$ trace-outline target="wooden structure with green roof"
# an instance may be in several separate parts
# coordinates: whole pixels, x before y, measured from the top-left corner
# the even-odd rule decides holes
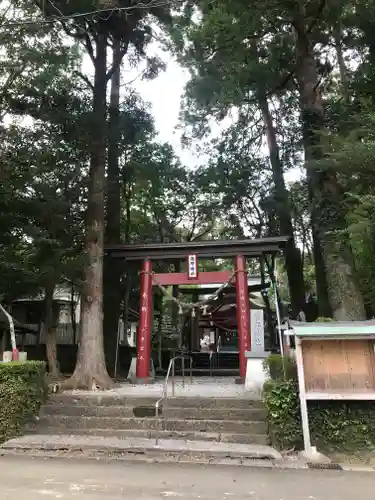
[[[308,417],[307,401],[316,400],[370,400],[375,401],[375,320],[367,321],[308,323],[293,322],[292,327],[295,338],[300,401],[305,450],[311,451],[311,444]]]

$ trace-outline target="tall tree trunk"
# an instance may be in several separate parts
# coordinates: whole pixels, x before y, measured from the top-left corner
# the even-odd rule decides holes
[[[102,305],[103,283],[104,224],[105,159],[106,155],[106,131],[107,127],[106,90],[107,83],[106,72],[106,66],[107,34],[98,32],[96,43],[95,71],[92,118],[92,148],[90,164],[88,202],[86,217],[85,251],[86,255],[82,295],[82,308],[81,333],[76,366],[72,377],[64,383],[63,387],[87,389],[91,390],[96,388],[107,389],[112,386],[112,381],[108,374],[105,363],[103,339],[103,309]]]
[[[49,374],[55,379],[59,378],[60,374],[57,357],[57,350],[56,327],[53,306],[53,302],[55,287],[55,283],[51,282],[45,286],[44,315],[43,327],[46,346],[46,355],[48,363]]]
[[[368,8],[372,10],[367,15],[363,12],[357,18],[357,27],[363,35],[362,42],[367,48],[368,52],[366,68],[366,80],[362,84],[364,87],[362,92],[370,97],[374,106],[375,104],[375,39],[374,34],[375,24],[373,14],[373,8],[371,4],[368,4]],[[357,5],[365,9],[366,2],[361,5]]]
[[[259,103],[265,125],[274,185],[275,190],[276,212],[278,216],[282,235],[290,237],[284,250],[285,262],[289,285],[292,309],[295,317],[305,306],[305,290],[301,254],[295,243],[294,232],[288,195],[285,184],[283,168],[279,152],[279,148],[277,142],[276,133],[271,115],[267,98],[264,94],[259,94]]]
[[[334,29],[334,41],[337,60],[340,76],[341,92],[344,99],[347,104],[349,101],[349,86],[347,69],[346,67],[342,45],[342,34],[341,25],[339,22]]]
[[[111,80],[111,89],[109,113],[108,162],[106,223],[105,238],[106,244],[119,244],[121,237],[121,195],[119,161],[120,151],[120,113],[119,109],[120,99],[120,68],[122,57],[120,40],[113,40],[113,64],[115,68]],[[112,377],[115,372],[116,355],[118,338],[118,327],[121,309],[121,286],[120,279],[122,263],[110,257],[105,257],[104,262],[104,343],[107,369]]]
[[[75,302],[75,289],[73,283],[71,286],[71,291],[70,312],[70,316],[72,328],[73,343],[74,347],[76,345],[77,333],[76,311],[77,306]]]
[[[321,304],[323,295],[324,310],[327,291],[329,300],[335,320],[356,320],[366,318],[362,296],[355,275],[353,255],[346,234],[346,223],[343,211],[343,198],[335,172],[327,168],[323,170],[314,164],[322,158],[321,136],[324,129],[324,107],[318,87],[319,83],[313,49],[309,39],[307,24],[302,11],[300,16],[295,19],[294,26],[296,35],[297,75],[300,93],[300,104],[303,129],[303,136],[308,183],[312,206],[312,215],[314,247],[318,297]],[[327,288],[325,291],[324,275],[327,281]]]

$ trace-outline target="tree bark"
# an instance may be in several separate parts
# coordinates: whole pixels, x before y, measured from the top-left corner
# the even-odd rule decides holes
[[[174,300],[171,305],[171,313],[172,327],[175,333],[178,329],[179,323],[179,307],[178,305]],[[180,298],[179,297],[179,285],[173,285],[172,288],[172,296],[176,299]],[[174,264],[174,271],[175,273],[179,273],[181,269],[181,263],[178,259]]]
[[[276,210],[279,220],[281,234],[289,237],[284,252],[286,269],[288,278],[293,315],[297,316],[299,312],[305,308],[305,290],[301,254],[295,243],[294,232],[288,195],[285,183],[282,163],[280,157],[275,130],[266,95],[259,93],[259,103],[266,129],[267,140],[275,192]]]
[[[361,4],[363,5],[357,4],[364,9],[357,18],[357,28],[363,33],[362,44],[368,49],[366,78],[364,82],[363,81],[362,95],[368,95],[371,99],[373,105],[375,105],[375,86],[374,82],[375,78],[375,74],[374,70],[375,66],[375,40],[374,33],[375,25],[373,15],[366,15],[367,8],[366,3]],[[368,4],[372,13],[372,6]]]
[[[309,193],[312,204],[312,216],[315,264],[316,268],[317,289],[319,304],[319,314],[328,314],[328,305],[330,305],[335,319],[340,320],[358,320],[366,318],[362,296],[355,276],[354,261],[350,245],[347,238],[345,216],[343,212],[343,198],[335,172],[327,168],[323,169],[316,166],[316,162],[322,159],[323,155],[321,141],[321,137],[324,130],[324,109],[322,99],[318,88],[319,82],[313,48],[311,43],[303,12],[294,22],[296,38],[297,76],[300,93],[300,104],[303,129],[303,136]]]
[[[7,350],[7,339],[8,333],[6,329],[2,329],[0,333],[0,354],[2,360],[4,352]]]
[[[340,80],[342,96],[347,104],[349,101],[349,85],[347,69],[346,67],[342,45],[342,33],[341,26],[339,23],[334,29],[334,40],[335,48],[339,70],[340,76]]]
[[[103,339],[103,309],[102,304],[103,282],[104,225],[105,158],[106,154],[106,124],[107,120],[106,97],[106,63],[107,37],[106,33],[98,32],[96,44],[95,71],[92,118],[92,147],[89,177],[88,207],[86,215],[86,224],[85,247],[86,260],[84,272],[84,280],[82,295],[82,307],[81,334],[75,370],[71,378],[63,384],[63,388],[76,388],[92,390],[97,388],[106,389],[112,387],[112,381],[108,374],[105,363]]]
[[[75,296],[75,289],[73,283],[71,286],[71,291],[70,312],[70,316],[72,328],[73,343],[74,347],[76,345],[77,333],[76,311]]]
[[[114,39],[113,46],[113,63],[114,69],[111,80],[111,89],[109,113],[108,156],[107,185],[107,196],[105,242],[109,244],[119,244],[121,237],[121,195],[119,162],[120,150],[120,112],[119,108],[120,98],[121,61],[123,56],[120,41]],[[118,326],[121,309],[121,286],[120,279],[122,263],[110,257],[105,257],[104,262],[104,343],[107,369],[112,377],[115,372],[116,356],[118,336]]]
[[[52,282],[45,286],[44,316],[43,327],[46,346],[46,354],[50,376],[55,379],[59,378],[60,374],[57,357],[57,349],[56,328],[53,307],[53,300],[55,288],[55,284]]]

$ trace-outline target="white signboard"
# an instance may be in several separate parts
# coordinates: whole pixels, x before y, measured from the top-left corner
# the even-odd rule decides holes
[[[264,352],[264,313],[262,309],[251,309],[251,350],[254,351]]]
[[[193,254],[188,256],[188,279],[197,279],[198,275],[198,268],[197,255],[196,255]]]
[[[131,347],[136,347],[136,343],[137,331],[138,324],[136,323],[130,323],[129,327],[128,325],[127,339],[128,345]]]

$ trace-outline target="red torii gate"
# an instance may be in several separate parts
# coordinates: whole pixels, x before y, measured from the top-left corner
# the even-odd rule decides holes
[[[251,350],[250,329],[250,309],[248,295],[248,282],[246,266],[246,258],[261,258],[269,255],[274,256],[284,247],[289,237],[271,237],[273,238],[221,241],[205,241],[178,243],[162,243],[131,245],[112,245],[105,248],[106,253],[116,258],[120,258],[130,261],[142,261],[142,269],[140,273],[140,313],[137,337],[137,353],[136,376],[138,383],[148,383],[150,374],[151,341],[152,319],[152,293],[153,279],[162,286],[181,285],[222,284],[228,281],[233,273],[229,271],[207,272],[198,272],[198,258],[224,258],[235,257],[235,275],[236,293],[240,372],[240,380],[244,380],[246,373],[246,365],[245,352]],[[167,273],[152,275],[152,261],[179,260],[187,259],[187,273]]]

